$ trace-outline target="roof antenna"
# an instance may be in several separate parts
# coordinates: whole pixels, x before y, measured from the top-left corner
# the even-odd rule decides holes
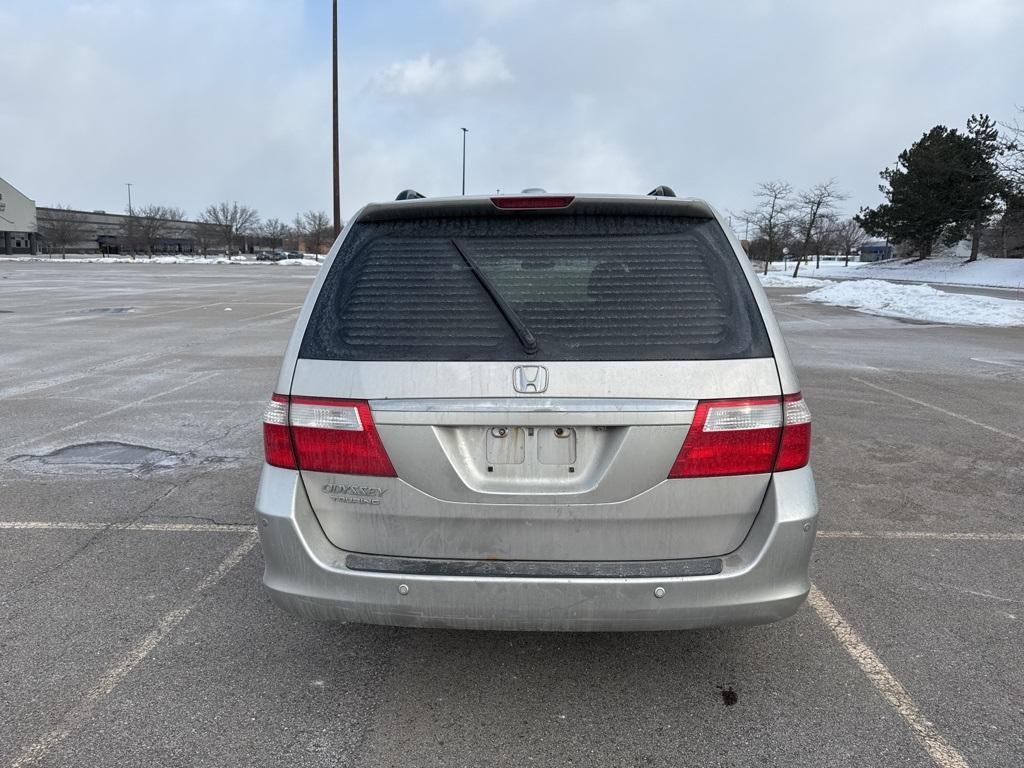
[[[421,199],[425,199],[424,195],[412,189],[405,189],[399,193],[395,199],[398,201],[404,200]]]

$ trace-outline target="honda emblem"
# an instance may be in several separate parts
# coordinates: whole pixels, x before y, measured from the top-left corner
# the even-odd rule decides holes
[[[548,384],[548,372],[546,368],[542,366],[516,366],[513,372],[513,385],[516,392],[527,394],[538,393],[542,393],[546,391]]]

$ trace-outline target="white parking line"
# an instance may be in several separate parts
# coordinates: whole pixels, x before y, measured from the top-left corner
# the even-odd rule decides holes
[[[249,322],[282,314],[299,310],[302,308],[303,304],[292,304],[284,309],[249,317],[242,317],[242,321]]]
[[[249,533],[255,530],[255,526],[247,524],[187,523],[88,522],[36,521],[0,521],[0,530],[46,530],[81,531],[112,530],[166,532],[206,532]]]
[[[970,360],[972,361],[1012,368],[1020,370],[1024,370],[1024,366],[1004,361],[994,360],[982,358],[971,357]]]
[[[91,689],[87,691],[78,705],[66,714],[58,726],[26,749],[10,764],[10,768],[22,768],[38,761],[59,744],[80,724],[90,715],[101,699],[109,695],[128,674],[144,660],[161,641],[193,611],[205,592],[214,586],[253,549],[257,541],[256,533],[252,533],[221,561],[215,570],[208,575],[192,590],[184,604],[164,615],[155,628],[125,654],[119,663],[109,669]]]
[[[936,765],[942,768],[969,768],[965,757],[943,737],[935,726],[927,720],[901,683],[897,680],[874,652],[861,639],[856,632],[831,603],[813,584],[808,597],[808,602],[865,675],[888,703],[903,717]]]
[[[1024,443],[1024,437],[974,420],[960,414],[887,388],[851,375],[851,379],[865,385],[903,399],[963,421],[1011,439]]]
[[[783,309],[780,307],[776,307],[775,312],[790,316],[798,319],[802,321],[808,321],[828,327],[832,327],[832,324],[822,320],[802,315],[787,309]]]
[[[820,538],[851,539],[873,538],[890,539],[911,539],[961,541],[1007,541],[1024,542],[1024,533],[947,532],[907,531],[883,531],[875,532],[853,531],[818,531],[816,535]]]

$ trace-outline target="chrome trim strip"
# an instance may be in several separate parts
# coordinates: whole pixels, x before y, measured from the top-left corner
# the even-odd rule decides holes
[[[369,400],[372,412],[437,413],[641,413],[663,413],[694,412],[698,400],[668,399],[585,398],[523,398],[455,398],[387,399]]]

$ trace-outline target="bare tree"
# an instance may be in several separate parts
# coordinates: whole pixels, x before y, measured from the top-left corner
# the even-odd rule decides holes
[[[175,233],[182,234],[179,222],[184,219],[184,211],[178,207],[158,205],[148,205],[133,209],[133,213],[126,222],[126,238],[132,245],[133,249],[143,249],[152,255],[162,239],[172,237]]]
[[[835,179],[831,179],[826,182],[817,184],[798,194],[795,204],[797,211],[797,220],[802,239],[793,277],[797,277],[801,262],[807,260],[809,248],[823,222],[833,218],[837,203],[848,198],[847,194],[838,190]],[[820,267],[820,252],[815,266]]]
[[[289,226],[274,217],[264,222],[259,230],[263,244],[272,248],[281,247],[285,238],[289,233]]]
[[[58,204],[44,217],[40,217],[40,235],[44,238],[48,252],[59,251],[64,259],[69,247],[77,244],[86,239],[90,233],[90,228],[86,215],[65,205]]]
[[[999,169],[1016,194],[1024,194],[1024,121],[1024,106],[1018,106],[1019,117],[1014,118],[1013,123],[1004,123],[1000,125],[1005,131],[1000,138],[1000,147],[1001,151],[997,158]]]
[[[1002,258],[1024,258],[1024,194],[1015,194],[1010,192],[1007,196],[1000,214],[985,231],[983,239],[984,249],[989,255]]]
[[[205,255],[211,244],[217,241],[220,236],[220,232],[218,228],[208,223],[198,222],[191,222],[186,235],[191,238],[195,248],[200,254]]]
[[[844,266],[848,266],[850,256],[854,250],[856,250],[866,241],[867,236],[856,221],[852,217],[838,222],[835,228],[836,241],[845,258],[844,262]]]
[[[310,251],[316,254],[320,254],[320,248],[323,242],[331,233],[327,231],[333,226],[331,220],[326,212],[310,210],[302,214],[303,221],[307,237],[306,245]]]
[[[838,253],[838,233],[839,221],[837,215],[829,213],[818,217],[818,221],[812,234],[811,250],[818,255],[825,254]]]
[[[301,242],[305,234],[305,224],[301,214],[296,214],[291,227],[291,235],[294,239],[294,251],[301,251]]]
[[[226,250],[230,252],[234,250],[236,241],[252,232],[259,224],[259,216],[256,210],[243,205],[239,205],[237,201],[231,203],[223,202],[209,206],[200,214],[199,221],[215,226],[220,235]]]
[[[744,212],[745,220],[755,227],[759,237],[764,238],[767,246],[764,273],[767,274],[769,265],[779,248],[792,206],[792,186],[781,181],[760,182],[755,189],[754,196],[757,202],[754,208]]]

